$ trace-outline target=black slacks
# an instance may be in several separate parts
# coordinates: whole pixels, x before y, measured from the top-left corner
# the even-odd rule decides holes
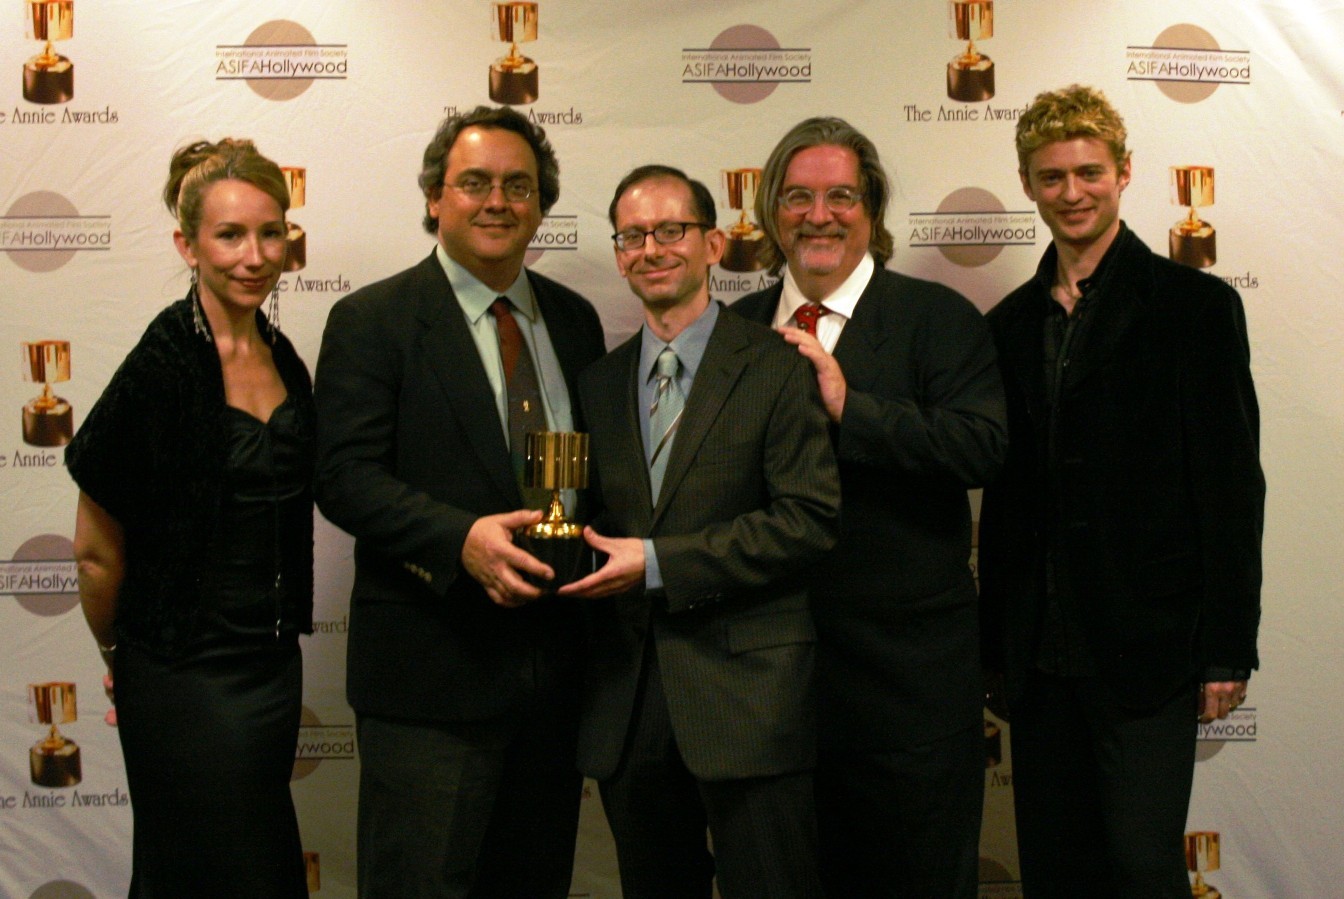
[[[831,736],[820,754],[816,782],[823,880],[828,896],[906,899],[974,899],[978,891],[978,853],[984,792],[985,754],[983,724],[978,724],[925,745],[884,753],[846,750]]]
[[[467,723],[408,722],[369,715],[357,715],[360,773],[357,848],[360,899],[565,899],[571,882],[582,780],[576,765],[577,689],[569,686],[539,692],[528,711],[504,719]]]
[[[712,782],[697,780],[684,765],[670,723],[655,650],[649,649],[624,758],[614,775],[599,785],[616,846],[624,899],[710,899],[715,876],[722,899],[818,899],[822,894],[817,865],[817,836],[811,771]],[[713,841],[712,855],[706,841],[706,829]]]
[[[1034,672],[1029,675],[1021,701],[1013,705],[1010,729],[1017,830],[1024,897],[1031,898],[1076,896],[1082,884],[1092,896],[1189,899],[1190,887],[1183,856],[1183,837],[1192,785],[1197,735],[1198,684],[1190,683],[1156,709],[1138,712],[1122,706],[1114,683],[1097,678],[1061,678]]]

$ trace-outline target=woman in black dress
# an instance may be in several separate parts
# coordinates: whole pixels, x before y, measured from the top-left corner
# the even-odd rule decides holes
[[[160,312],[118,370],[67,450],[67,466],[80,488],[75,541],[82,608],[115,681],[117,716],[134,815],[132,897],[303,897],[307,895],[298,827],[289,788],[300,716],[302,670],[297,634],[311,632],[313,411],[308,371],[275,323],[273,290],[285,264],[288,194],[282,171],[245,140],[193,143],[174,154],[163,198],[179,223],[174,243],[193,274],[189,295]],[[272,315],[261,313],[269,296]]]

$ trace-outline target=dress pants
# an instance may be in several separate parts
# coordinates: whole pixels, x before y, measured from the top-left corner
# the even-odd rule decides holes
[[[846,749],[831,739],[822,747],[816,775],[817,808],[821,838],[821,871],[828,896],[914,899],[974,899],[978,891],[979,843],[984,793],[985,754],[983,724],[978,724],[925,745],[888,752],[866,752]]]
[[[722,899],[818,899],[822,894],[816,863],[817,837],[811,771],[712,782],[695,779],[683,763],[669,719],[656,653],[650,641],[625,753],[615,775],[600,783],[601,796],[616,844],[623,899],[710,899],[716,875]],[[713,840],[713,854],[707,846],[706,828]]]
[[[405,721],[369,715],[357,715],[360,768],[358,831],[358,886],[360,899],[565,899],[570,888],[582,782],[576,765],[577,691],[568,688],[540,692],[529,709],[499,719],[468,723]]]
[[[1096,678],[1060,678],[1033,671],[1028,677],[1021,701],[1013,705],[1010,731],[1017,830],[1024,896],[1029,899],[1086,895],[1119,899],[1189,899],[1190,887],[1183,856],[1183,838],[1194,771],[1197,730],[1198,684],[1189,683],[1155,709],[1137,712],[1121,705],[1112,682]]]

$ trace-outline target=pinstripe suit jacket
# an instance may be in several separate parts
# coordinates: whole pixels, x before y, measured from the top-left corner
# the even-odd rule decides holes
[[[814,376],[806,360],[770,330],[721,311],[690,391],[657,504],[653,505],[641,434],[637,393],[639,334],[590,367],[580,379],[581,403],[590,432],[594,494],[603,509],[595,526],[606,535],[653,539],[665,587],[653,595],[642,591],[587,604],[591,644],[579,749],[580,766],[601,780],[613,774],[622,756],[646,650],[656,651],[675,737],[690,772],[701,780],[720,780],[804,770],[814,764],[815,718],[812,683],[815,631],[808,609],[803,572],[834,543],[838,529],[839,481]]]

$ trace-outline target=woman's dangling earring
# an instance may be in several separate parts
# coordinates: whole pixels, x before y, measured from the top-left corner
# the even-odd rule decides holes
[[[266,318],[267,324],[271,335],[274,336],[279,330],[280,325],[279,318],[279,292],[280,294],[279,282],[277,281],[268,303]]]
[[[198,276],[198,270],[194,268],[191,271],[191,281],[189,291],[189,298],[192,308],[193,323],[195,332],[202,337],[209,343],[213,341],[208,325],[205,319],[199,293]]]

